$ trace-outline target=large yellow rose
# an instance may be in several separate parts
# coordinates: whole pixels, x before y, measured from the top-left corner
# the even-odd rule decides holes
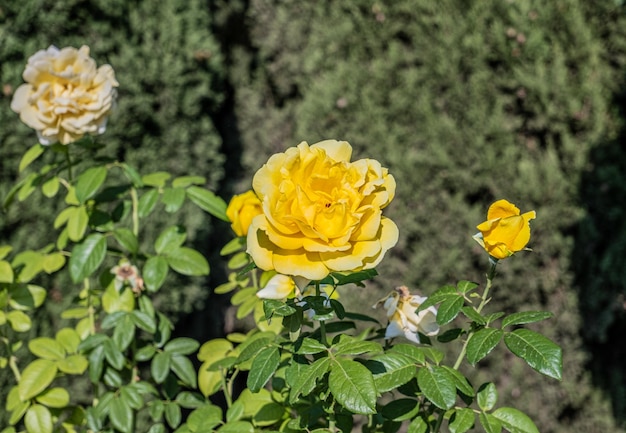
[[[497,259],[504,259],[525,248],[530,239],[530,220],[536,219],[536,211],[531,211],[521,214],[519,209],[513,204],[503,199],[493,203],[489,208],[486,221],[477,226],[480,231],[474,238],[480,243],[491,256]]]
[[[350,162],[352,148],[346,141],[326,140],[310,146],[305,142],[273,156],[254,176],[253,187],[263,206],[263,213],[252,220],[247,239],[248,252],[258,267],[265,270],[274,270],[283,274],[302,277],[311,280],[321,280],[333,271],[348,272],[373,268],[381,261],[386,251],[395,245],[398,239],[398,228],[392,221],[382,215],[382,209],[390,203],[395,193],[395,180],[377,160],[366,159]]]
[[[89,55],[89,47],[83,46],[79,49],[67,47],[60,50],[53,45],[46,50],[40,50],[29,58],[23,77],[26,82],[16,90],[11,103],[11,109],[20,114],[20,119],[27,125],[36,130],[40,143],[46,145],[58,142],[65,144],[75,141],[86,134],[100,134],[105,131],[107,118],[114,104],[117,84],[112,66],[106,65],[97,68],[95,62]]]
[[[231,222],[231,227],[237,236],[245,236],[253,218],[262,213],[262,207],[259,199],[251,189],[245,193],[233,196],[227,207],[226,214]]]

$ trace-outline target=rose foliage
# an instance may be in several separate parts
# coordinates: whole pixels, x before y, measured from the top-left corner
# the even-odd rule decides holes
[[[363,282],[377,276],[375,268],[398,239],[398,228],[382,212],[393,200],[396,180],[375,159],[351,160],[352,149],[346,141],[327,140],[310,146],[304,142],[271,157],[252,179],[252,191],[233,197],[229,205],[206,188],[203,176],[173,177],[164,171],[142,174],[123,161],[114,161],[90,135],[102,131],[116,84],[111,68],[96,69],[85,46],[79,50],[50,48],[31,57],[25,75],[28,84],[16,93],[13,104],[26,124],[34,128],[44,144],[57,140],[64,145],[44,146],[38,143],[26,150],[17,170],[20,179],[3,202],[5,207],[40,195],[59,202],[61,210],[50,218],[50,230],[57,234],[56,242],[36,250],[14,251],[11,245],[0,245],[0,368],[9,369],[14,381],[2,405],[9,415],[9,425],[0,433],[68,433],[82,431],[113,433],[155,433],[354,432],[467,432],[479,426],[489,432],[537,433],[538,429],[529,416],[514,408],[498,406],[497,379],[474,385],[459,371],[462,364],[471,369],[487,356],[501,356],[497,346],[524,360],[532,369],[552,379],[561,379],[562,363],[560,346],[524,325],[550,318],[551,313],[538,311],[487,312],[490,298],[505,295],[506,288],[493,286],[498,261],[524,249],[530,240],[529,222],[536,213],[522,213],[506,200],[490,206],[487,221],[479,225],[489,267],[484,284],[461,280],[434,290],[423,288],[429,297],[401,285],[375,304],[384,306],[383,323],[366,311],[352,311],[342,304],[341,291],[368,289]],[[237,319],[245,319],[249,330],[202,342],[183,335],[172,339],[173,324],[152,300],[158,290],[175,290],[167,278],[172,271],[195,278],[208,275],[210,268],[203,254],[186,245],[186,227],[175,223],[176,212],[186,205],[197,205],[220,224],[231,224],[234,238],[220,249],[231,271],[228,280],[213,289],[215,294],[231,293]],[[72,302],[53,323],[59,325],[49,337],[35,334],[34,313],[47,302],[48,284],[57,279],[70,282],[65,289]],[[164,210],[175,221],[154,239],[144,237],[142,227],[151,223],[151,216]],[[91,384],[86,398],[71,394],[66,387],[69,382]],[[78,153],[82,164],[73,164]],[[441,350],[448,343],[454,350]]]

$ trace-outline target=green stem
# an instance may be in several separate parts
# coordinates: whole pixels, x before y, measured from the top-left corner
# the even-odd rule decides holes
[[[489,301],[488,297],[492,284],[495,274],[497,263],[496,261],[490,261],[490,268],[486,276],[487,279],[485,289],[481,298],[481,301],[479,305],[476,309],[476,313],[480,313],[484,307]],[[466,353],[468,344],[470,340],[473,333],[470,333],[466,339],[455,363],[453,368],[456,370],[459,368]]]
[[[439,411],[439,415],[437,419],[436,424],[433,430],[433,433],[438,433],[440,429],[444,419],[444,415],[443,411],[437,410],[438,413]]]
[[[68,170],[68,177],[70,182],[73,182],[72,165],[71,159],[69,151],[69,145],[65,145],[65,156],[67,164]]]
[[[90,335],[94,335],[96,333],[95,320],[95,307],[92,301],[92,295],[90,289],[89,279],[85,278],[83,283],[87,294],[88,311],[89,319],[89,323]]]
[[[320,326],[320,339],[321,343],[328,347],[327,337],[326,332],[325,321],[321,320],[320,322],[319,320]],[[321,292],[320,285],[319,281],[316,281],[315,284],[316,295],[317,297],[321,296]]]
[[[138,199],[137,192],[135,188],[131,188],[130,194],[131,192],[132,206],[132,217],[133,229],[133,233],[137,238],[138,236],[139,225],[138,206]]]

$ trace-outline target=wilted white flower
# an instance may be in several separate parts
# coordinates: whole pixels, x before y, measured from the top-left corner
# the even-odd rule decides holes
[[[416,309],[428,298],[410,294],[409,289],[405,286],[399,286],[388,297],[381,300],[374,307],[382,302],[389,320],[385,335],[385,339],[391,339],[399,336],[403,336],[409,340],[419,344],[420,342],[418,331],[427,336],[433,336],[438,334],[439,330],[439,326],[436,321],[437,309],[432,305],[416,314]]]
[[[142,291],[144,286],[143,278],[141,278],[137,267],[127,262],[123,262],[111,269],[111,273],[115,275],[115,286],[118,291],[120,291],[126,283],[131,287],[134,292],[138,293]]]

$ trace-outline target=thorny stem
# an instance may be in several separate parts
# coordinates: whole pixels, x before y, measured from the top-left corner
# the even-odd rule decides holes
[[[491,288],[497,265],[497,261],[490,260],[490,268],[486,276],[487,278],[485,289],[481,298],[481,301],[479,305],[476,309],[476,313],[480,313],[484,307],[489,301],[488,296]],[[470,334],[465,340],[465,341],[453,368],[456,370],[459,368],[466,353],[468,344],[473,334]]]

